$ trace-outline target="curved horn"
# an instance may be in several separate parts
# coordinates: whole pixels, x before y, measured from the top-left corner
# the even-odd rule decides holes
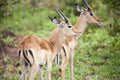
[[[52,22],[52,17],[48,16],[48,17]]]
[[[86,3],[85,4],[89,11],[90,9],[91,11],[91,7],[89,5],[86,1],[87,0],[81,0],[84,2],[82,3]]]
[[[59,10],[55,9],[55,10],[62,19],[67,23],[68,21],[67,17]]]

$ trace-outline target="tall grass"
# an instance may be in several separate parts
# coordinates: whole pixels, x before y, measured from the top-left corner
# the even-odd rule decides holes
[[[94,25],[90,25],[85,32],[81,38],[78,42],[78,47],[75,51],[74,68],[74,72],[75,80],[119,80],[120,78],[119,76],[120,72],[120,48],[120,38],[119,33],[114,36],[111,36],[110,29],[108,26],[109,22],[110,21],[106,20],[104,23],[105,28],[99,28],[98,26]],[[55,27],[56,29],[56,25],[51,22],[48,17],[49,16],[56,16],[58,17],[56,13],[51,9],[43,7],[33,7],[26,2],[21,2],[21,3],[14,5],[9,5],[8,7],[10,11],[11,15],[8,16],[2,19],[2,20],[0,23],[0,31],[7,30],[5,29],[12,31],[17,34],[26,35],[35,35],[43,37],[47,39],[50,35],[50,33]],[[20,67],[15,68],[16,72],[16,75],[12,75],[10,78],[6,72],[5,71],[5,75],[1,74],[0,75],[5,77],[5,80],[16,80],[20,77],[19,70],[20,72]],[[54,65],[53,64],[52,75],[52,80],[56,80],[56,76],[57,78],[57,80],[60,80],[59,69]],[[71,13],[69,13],[69,18],[73,25],[76,22],[78,17]],[[66,80],[70,80],[70,73],[69,66],[67,66],[66,75]],[[106,14],[108,13],[104,13],[101,11],[96,13],[101,14],[100,17],[107,19],[107,18]],[[11,65],[9,66],[8,67],[8,71],[14,71],[12,65]],[[5,42],[10,42],[13,40],[9,38],[5,40],[7,41]],[[7,62],[10,64],[14,63],[10,60],[10,61]],[[3,66],[0,66],[0,70],[2,70]],[[46,74],[44,70],[44,77],[45,75]],[[104,11],[106,10],[104,9],[103,9]],[[37,76],[36,79],[38,78]]]

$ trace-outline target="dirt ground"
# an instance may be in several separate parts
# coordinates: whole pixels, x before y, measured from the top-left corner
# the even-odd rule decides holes
[[[1,68],[0,69],[0,80],[3,79],[1,75],[4,75],[2,74],[7,72],[9,75],[10,76],[15,72],[14,68],[15,70],[14,66],[15,67],[19,66],[18,59],[19,61],[17,50],[17,46],[18,42],[22,39],[23,36],[21,35],[17,35],[14,33],[8,30],[3,30],[5,31],[1,31],[0,34],[0,67],[3,67]],[[8,43],[4,41],[5,38],[9,38],[8,37],[13,39],[13,42],[12,43]],[[7,69],[11,64],[13,67],[13,70],[9,71],[11,72],[7,71]],[[10,60],[6,60],[6,59],[10,59]],[[11,62],[9,61],[11,60]]]
[[[22,39],[22,36],[21,35],[17,35],[14,33],[8,30],[5,30],[1,32],[1,36],[2,36],[0,40],[0,60],[1,60],[6,57],[9,57],[13,59],[14,60],[16,60],[18,57],[17,50],[17,46],[18,42]],[[12,43],[6,43],[3,39],[8,37],[13,38],[14,42]]]

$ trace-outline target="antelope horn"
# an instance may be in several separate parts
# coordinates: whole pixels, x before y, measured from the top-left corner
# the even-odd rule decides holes
[[[52,22],[52,17],[48,16],[48,17]]]
[[[82,3],[86,3],[85,4],[89,11],[90,9],[91,11],[91,7],[89,5],[86,1],[87,0],[81,0],[84,2]]]
[[[68,21],[67,17],[59,10],[55,9],[55,10],[60,17],[67,23]]]

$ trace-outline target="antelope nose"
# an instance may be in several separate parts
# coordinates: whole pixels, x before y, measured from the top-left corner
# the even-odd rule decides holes
[[[81,32],[77,32],[79,33],[75,36],[77,37],[80,37],[81,36]]]
[[[82,32],[77,32],[79,36]]]
[[[81,33],[83,32],[79,32],[79,34]]]
[[[98,26],[102,26],[101,25],[102,22],[98,22],[98,24],[97,22]]]
[[[102,22],[102,21],[103,20],[99,19],[97,24],[100,26]]]

